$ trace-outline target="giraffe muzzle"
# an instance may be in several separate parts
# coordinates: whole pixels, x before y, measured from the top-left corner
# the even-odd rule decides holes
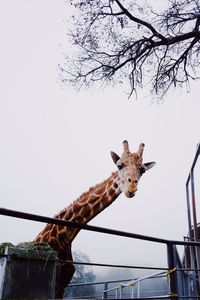
[[[135,196],[135,192],[132,192],[128,191],[124,194],[129,198],[131,198]]]

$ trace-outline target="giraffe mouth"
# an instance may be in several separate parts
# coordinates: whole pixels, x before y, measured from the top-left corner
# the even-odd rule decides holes
[[[130,198],[134,197],[135,196],[135,192],[133,192],[127,191],[126,194],[127,197]]]

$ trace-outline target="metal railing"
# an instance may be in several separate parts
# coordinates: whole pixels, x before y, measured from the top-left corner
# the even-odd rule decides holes
[[[177,254],[176,245],[181,245],[187,247],[200,247],[200,242],[190,241],[179,241],[164,239],[132,233],[111,229],[100,227],[88,225],[73,223],[55,218],[51,218],[43,216],[31,214],[23,212],[16,211],[3,208],[0,208],[0,215],[8,216],[18,218],[35,221],[60,225],[69,227],[73,228],[77,228],[90,231],[112,235],[114,235],[147,241],[153,242],[166,245],[167,249],[168,264],[168,268],[164,268],[150,267],[144,269],[156,269],[163,270],[163,269],[167,272],[169,280],[169,293],[168,298],[175,299],[188,297],[189,296],[182,291],[180,294],[180,282],[178,274],[180,273],[185,274],[185,271],[190,272],[196,272],[200,270],[196,269],[191,269],[185,270],[178,262],[179,259]],[[190,297],[200,298],[200,297],[195,291],[189,293]],[[126,266],[133,268],[141,268],[136,266]],[[109,265],[115,267],[120,267],[120,265]],[[105,266],[105,264],[95,264],[101,266]],[[187,286],[187,280],[183,283]],[[188,290],[190,288],[186,286],[185,290]],[[66,262],[69,263],[69,261]]]
[[[198,144],[195,156],[186,182],[186,196],[187,204],[188,226],[188,237],[185,238],[189,241],[199,241],[199,233],[197,215],[196,203],[195,184],[195,176],[194,174],[197,163],[199,158],[200,152],[200,144]],[[185,262],[186,268],[188,267],[193,268],[199,270],[195,272],[194,278],[195,277],[194,283],[195,281],[195,287],[198,292],[199,295],[200,293],[200,270],[199,272],[200,266],[200,248],[196,247],[189,247],[185,249],[185,256],[186,260]]]
[[[189,239],[197,241],[198,239],[197,219],[196,208],[196,202],[195,187],[195,183],[194,172],[200,153],[200,144],[197,145],[197,150],[192,164],[186,183],[186,193],[187,205],[188,221]],[[191,196],[190,198],[189,187],[191,188]],[[192,212],[191,209],[191,201],[192,203]],[[193,218],[193,223],[192,221]],[[190,187],[189,185],[190,183]]]
[[[196,214],[195,183],[194,185],[194,169],[200,154],[200,145],[199,143],[195,156],[186,184],[187,209],[188,213],[189,236],[184,241],[172,240],[143,235],[106,228],[82,224],[73,223],[64,220],[17,211],[11,210],[4,208],[0,208],[0,215],[47,223],[60,225],[61,226],[66,226],[69,228],[76,228],[89,231],[124,237],[157,243],[166,245],[167,250],[168,268],[129,266],[122,266],[128,268],[134,268],[158,270],[166,273],[169,280],[169,294],[158,298],[182,299],[200,299],[200,247],[200,243],[198,240],[198,226]],[[182,264],[177,249],[177,245],[185,246],[185,258]],[[116,267],[123,267],[120,265],[114,265],[91,263],[89,265]],[[191,213],[191,202],[189,190],[189,182],[191,185],[192,211]],[[104,298],[108,298],[109,288],[104,293]],[[75,264],[81,262],[71,262],[67,261],[67,263],[71,263]],[[152,299],[152,297],[148,298],[143,297],[139,299]],[[138,291],[136,298],[140,297],[140,293]],[[141,280],[142,279],[137,279],[138,284]],[[82,263],[87,265],[90,263]],[[133,282],[129,284],[133,286]],[[158,297],[154,297],[155,300]]]
[[[118,299],[123,299],[123,290],[129,288],[130,292],[130,297],[131,299],[138,298],[144,297],[144,293],[141,288],[141,283],[147,280],[152,279],[163,278],[167,276],[168,274],[168,272],[167,272],[161,271],[163,272],[159,272],[144,276],[139,277],[141,278],[131,280],[127,283],[121,282],[117,286],[107,289],[105,289],[102,293],[102,299],[103,299],[107,298],[107,294],[114,291],[115,293],[115,298]],[[169,290],[167,288],[165,291],[167,295],[165,297],[169,298],[168,294]],[[162,295],[162,298],[164,298],[164,295]],[[154,297],[155,295],[155,290],[154,292]],[[159,294],[158,297],[161,297]],[[106,294],[106,298],[105,296]]]

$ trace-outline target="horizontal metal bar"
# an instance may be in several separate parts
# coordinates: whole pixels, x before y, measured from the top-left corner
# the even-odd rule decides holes
[[[113,283],[126,282],[133,280],[132,278],[130,279],[124,279],[126,280],[122,279],[120,280],[104,281],[93,282],[83,283],[76,283],[68,284],[68,287],[78,287],[87,286],[98,285],[102,285],[106,283],[109,284]]]
[[[200,272],[200,269],[190,268],[176,268],[176,271],[185,272]]]
[[[187,296],[171,295],[166,295],[162,296],[157,296],[143,297],[131,298],[133,300],[148,300],[159,299],[157,300],[166,299],[170,299],[174,298],[179,299],[200,299],[200,296]],[[75,299],[79,300],[77,299],[83,300],[83,297],[79,297],[81,298],[75,297],[77,298],[72,298],[75,300]],[[122,298],[111,298],[117,300],[121,300]],[[130,300],[130,298],[124,298],[122,299],[125,300]],[[102,300],[102,298],[94,298],[97,300]]]
[[[178,295],[177,298],[180,299],[200,299],[200,296],[199,295],[193,296],[186,296]]]
[[[96,263],[90,262],[80,262],[64,260],[60,260],[61,262],[74,264],[81,265],[98,266],[103,267],[120,268],[136,269],[151,270],[157,270],[166,271],[170,270],[168,268],[158,267],[147,267],[139,266],[127,265],[111,264]]]
[[[52,218],[44,216],[27,213],[18,211],[16,211],[4,208],[0,208],[0,215],[2,215],[23,219],[45,223],[56,224],[62,226],[66,226],[72,228],[76,228],[85,230],[90,231],[114,235],[131,238],[147,241],[165,244],[170,244],[194,246],[200,246],[200,242],[195,242],[187,241],[189,242],[182,241],[170,240],[158,238],[156,237],[148,236],[132,233],[122,231],[106,228],[83,224],[78,223],[74,223],[60,219],[56,218]]]
[[[157,300],[166,299],[171,299],[175,297],[176,296],[167,295],[165,296],[159,296],[141,297],[131,298],[132,300],[136,299],[134,300],[146,300],[159,299]],[[122,298],[111,298],[109,299],[121,300]],[[130,298],[124,298],[122,299],[125,300],[130,300]],[[102,300],[102,298],[98,298],[95,300]],[[77,298],[76,298],[77,300],[79,299]],[[82,300],[82,298],[80,299]]]
[[[127,282],[129,281],[136,280],[139,278],[131,278],[129,279],[125,279],[105,281],[90,282],[84,283],[76,283],[68,284],[68,287],[78,287],[87,286],[98,285],[102,285],[108,283],[106,284],[117,283]],[[153,276],[150,278],[149,279],[154,279],[161,278],[164,276],[158,277],[160,276],[153,277]],[[148,277],[147,279],[148,281]]]
[[[105,290],[105,292],[110,292],[108,291],[119,289],[120,287],[124,288],[132,286],[146,280],[158,278],[160,278],[161,273],[162,274],[164,278],[164,273],[166,277],[166,272],[159,272],[157,273],[152,274],[144,276],[143,276],[135,280],[133,278],[130,283],[126,284],[123,285],[122,283],[118,286]],[[158,276],[160,277],[157,277]]]
[[[133,300],[151,300],[156,299],[154,300],[159,299],[173,299],[171,298],[180,299],[200,299],[200,296],[187,296],[171,295],[167,295],[163,296],[157,296],[143,297],[131,298]],[[130,300],[130,298],[119,298],[115,298],[115,300],[122,300],[120,299],[126,300]],[[102,300],[102,298],[96,298],[98,299],[94,298],[97,300]],[[80,299],[82,300],[82,298],[73,298],[79,300]]]
[[[18,211],[16,211],[4,208],[0,208],[0,215],[4,215],[17,218],[35,221],[46,223],[55,224],[72,228],[76,228],[91,231],[120,236],[125,237],[133,238],[143,240],[160,243],[164,243],[165,244],[169,242],[167,240],[153,237],[137,234],[116,230],[105,228],[89,225],[77,223],[74,223],[60,219],[56,218],[52,218],[39,215],[32,214]]]

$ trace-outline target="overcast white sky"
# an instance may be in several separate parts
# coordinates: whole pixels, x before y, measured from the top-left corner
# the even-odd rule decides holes
[[[200,108],[199,94],[200,90],[200,81],[195,84],[188,95],[184,89],[169,94],[162,105],[152,104],[151,97],[141,93],[137,100],[128,100],[124,91],[116,87],[111,87],[103,91],[95,90],[75,92],[67,86],[62,89],[58,77],[57,65],[63,62],[63,53],[66,40],[66,21],[70,15],[63,0],[20,0],[16,1],[4,0],[0,2],[0,34],[1,38],[0,57],[0,80],[1,84],[0,115],[0,207],[44,215],[51,216],[68,205],[91,186],[107,178],[116,169],[110,157],[110,149],[122,154],[122,140],[127,139],[133,152],[142,141],[146,144],[144,155],[145,161],[156,161],[157,165],[142,178],[136,197],[128,200],[123,194],[108,208],[94,219],[90,224],[169,239],[182,239],[187,233],[185,182],[200,138],[199,134],[200,122],[199,116]],[[165,250],[154,248],[149,243],[142,245],[137,241],[121,239],[114,237],[85,232],[81,232],[74,242],[73,249],[80,250],[89,256],[92,261],[153,265],[162,263]],[[0,242],[8,241],[15,243],[32,240],[44,226],[43,224],[14,219],[0,216]]]

